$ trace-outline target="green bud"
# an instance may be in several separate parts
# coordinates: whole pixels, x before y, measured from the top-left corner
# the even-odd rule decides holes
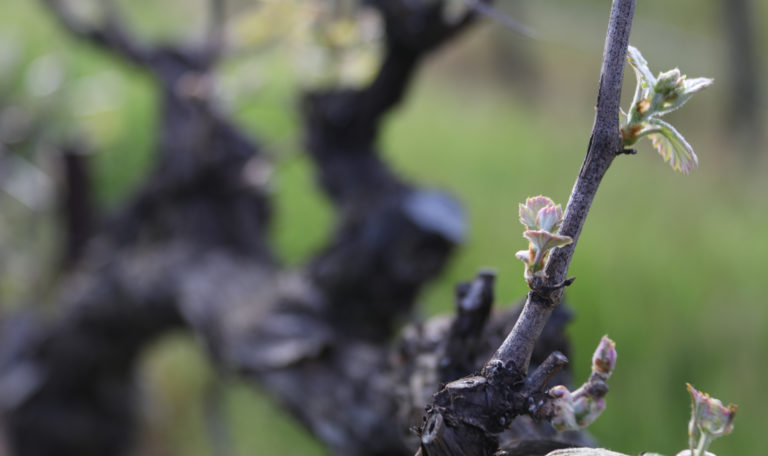
[[[660,94],[666,95],[673,91],[677,87],[681,85],[683,78],[679,69],[676,68],[659,74],[654,90]]]
[[[592,372],[600,374],[603,379],[608,379],[614,370],[617,358],[617,352],[615,346],[615,342],[606,336],[601,337],[602,338],[592,357]]]

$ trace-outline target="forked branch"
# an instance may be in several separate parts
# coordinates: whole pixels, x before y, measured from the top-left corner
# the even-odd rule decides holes
[[[635,4],[635,0],[614,0],[606,39],[598,93],[596,114],[586,156],[567,204],[560,234],[574,239],[571,244],[554,250],[546,266],[547,279],[534,281],[522,314],[510,335],[493,357],[507,364],[513,364],[522,374],[526,372],[534,345],[552,310],[562,299],[563,287],[558,285],[565,283],[567,271],[589,210],[601,181],[616,155],[624,153],[619,130],[619,106],[626,54]]]
[[[207,31],[206,37],[202,43],[192,46],[183,43],[169,45],[145,44],[133,34],[122,19],[114,0],[105,0],[102,9],[102,19],[100,23],[90,24],[78,17],[67,0],[41,0],[46,7],[52,11],[62,25],[72,34],[119,56],[138,66],[148,69],[163,82],[170,82],[169,86],[175,86],[181,75],[191,72],[203,73],[211,69],[221,54],[224,46],[223,25],[225,18],[225,0],[210,0]]]
[[[561,355],[555,354],[529,377],[528,368],[534,346],[553,310],[560,304],[564,287],[571,283],[566,274],[578,239],[601,180],[615,157],[623,151],[619,127],[619,104],[625,61],[635,4],[635,0],[613,0],[604,53],[598,92],[597,111],[586,155],[570,197],[559,234],[573,239],[571,244],[554,250],[545,268],[543,277],[535,276],[529,282],[531,288],[521,315],[507,338],[478,375],[452,382],[436,394],[432,404],[428,409],[421,435],[420,455],[426,456],[470,454],[491,455],[498,450],[497,436],[517,415],[529,415],[536,419],[552,419],[559,408],[552,395],[543,393],[547,377],[567,361]]]

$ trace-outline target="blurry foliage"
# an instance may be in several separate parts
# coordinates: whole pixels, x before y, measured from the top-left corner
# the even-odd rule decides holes
[[[23,22],[14,21],[13,14],[0,33],[0,191],[0,304],[31,300],[40,305],[60,265],[57,225],[58,200],[62,187],[60,168],[62,147],[75,144],[84,152],[93,148],[107,151],[123,140],[126,151],[137,146],[124,140],[131,132],[123,117],[132,108],[124,105],[130,94],[126,75],[117,68],[104,65],[82,68],[82,63],[91,60],[90,55],[63,51],[60,44],[54,44],[36,35],[28,37]],[[118,184],[132,173],[141,173],[133,158],[128,173],[114,168],[106,175],[99,173],[100,189],[108,195],[111,185]],[[21,8],[18,15],[25,17],[31,13]],[[94,157],[98,160],[111,153]],[[31,282],[42,286],[29,287]],[[113,181],[110,175],[119,177]]]
[[[58,56],[47,54],[26,63],[22,43],[8,38],[0,42],[0,192],[0,298],[0,303],[18,301],[27,297],[30,282],[47,283],[55,262],[53,231],[53,217],[56,187],[54,138],[61,132],[59,120],[67,117],[60,112],[65,103],[59,93],[64,81],[64,70]]]
[[[768,288],[763,277],[768,257],[766,159],[747,170],[734,158],[727,132],[717,129],[726,84],[718,84],[701,96],[696,109],[670,115],[696,146],[702,167],[683,179],[659,161],[620,157],[606,177],[578,246],[571,273],[579,278],[567,296],[577,315],[571,328],[575,350],[572,362],[578,378],[584,378],[595,337],[607,333],[622,347],[622,363],[613,376],[605,415],[590,428],[603,445],[635,454],[647,448],[673,455],[685,438],[689,405],[680,388],[687,381],[741,404],[735,434],[713,445],[717,454],[767,454],[768,445],[763,431],[768,403],[762,391],[768,368],[761,362],[768,350]],[[590,128],[607,12],[605,1],[521,0],[516,10],[536,32],[537,41],[519,37],[537,63],[536,96],[514,96],[507,78],[497,78],[486,27],[477,30],[444,51],[420,78],[405,108],[390,120],[382,145],[393,165],[414,181],[451,189],[463,199],[471,219],[471,237],[441,281],[432,285],[423,298],[425,313],[451,311],[453,284],[472,276],[481,265],[497,267],[500,306],[515,301],[527,292],[514,253],[519,245],[516,204],[529,195],[545,192],[557,200],[566,199],[584,154]],[[62,33],[36,1],[15,1],[0,4],[0,102],[6,136],[25,132],[28,118],[41,127],[33,139],[49,145],[66,138],[83,137],[92,147],[98,201],[112,207],[143,177],[150,162],[156,114],[153,85],[145,75]],[[289,263],[297,263],[322,244],[332,221],[326,200],[314,190],[312,171],[301,151],[300,127],[295,108],[297,90],[309,84],[364,82],[314,65],[304,45],[319,29],[299,26],[318,16],[267,15],[268,11],[294,7],[299,0],[234,1],[228,25],[229,53],[217,74],[217,89],[224,105],[246,129],[261,138],[276,160],[274,241]],[[211,454],[203,426],[201,402],[215,374],[187,338],[169,338],[149,354],[143,373],[149,394],[148,440],[172,444],[164,451],[193,456]],[[726,78],[713,1],[639,1],[632,39],[659,68],[680,64],[692,73]],[[50,264],[56,239],[48,205],[41,216],[4,190],[0,191],[0,313],[45,281],[39,272]],[[226,389],[225,402],[237,454],[324,454],[267,400],[238,382]],[[195,40],[204,37],[204,2],[197,0],[121,0],[118,5],[145,40]],[[19,174],[8,160],[24,160],[56,182],[46,147],[25,149],[4,139],[0,179]],[[351,54],[376,42],[357,30]],[[627,81],[625,102],[632,100],[632,82]]]
[[[264,48],[270,46],[287,50],[303,83],[309,86],[359,86],[369,81],[377,68],[381,55],[382,24],[379,17],[370,7],[360,6],[357,1],[345,0],[267,0],[255,3],[250,8],[237,15],[228,29],[228,43],[232,46],[233,51]]]

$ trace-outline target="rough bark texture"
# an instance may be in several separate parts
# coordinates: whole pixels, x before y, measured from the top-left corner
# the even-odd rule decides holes
[[[496,354],[496,359],[512,361],[524,374],[526,372],[531,348],[548,318],[548,314],[561,300],[568,268],[589,210],[604,175],[616,156],[622,149],[619,133],[619,103],[627,49],[635,3],[631,1],[618,1],[614,0],[606,40],[598,92],[595,121],[588,145],[587,153],[567,204],[560,233],[573,239],[571,244],[553,251],[546,266],[547,280],[535,284],[529,295],[521,318],[524,323],[516,327]]]
[[[560,233],[573,238],[573,244],[553,250],[545,269],[547,278],[534,280],[521,314],[514,327],[500,347],[478,375],[450,383],[435,396],[422,429],[420,454],[426,456],[472,454],[482,455],[495,453],[499,447],[496,437],[518,415],[528,415],[537,419],[545,419],[552,416],[553,410],[549,396],[541,391],[546,384],[539,379],[549,377],[551,368],[562,364],[553,360],[552,366],[543,365],[528,376],[528,368],[535,345],[552,313],[560,303],[564,287],[572,282],[566,279],[568,267],[588,212],[602,178],[615,157],[622,150],[619,132],[619,101],[627,48],[635,4],[634,0],[614,0],[610,16],[599,85],[595,120],[586,155],[566,208]]]
[[[457,287],[457,315],[408,326],[398,338],[397,327],[409,315],[420,288],[441,269],[463,236],[464,219],[460,206],[446,193],[420,188],[394,174],[380,157],[376,141],[383,117],[401,101],[418,66],[434,50],[457,35],[475,19],[472,12],[453,24],[445,21],[441,2],[412,2],[407,0],[368,1],[379,10],[386,26],[386,54],[379,73],[369,86],[356,90],[322,90],[303,95],[303,111],[307,149],[316,167],[320,186],[335,204],[339,218],[332,240],[304,269],[288,272],[280,267],[264,236],[270,221],[270,202],[261,177],[268,166],[257,145],[218,110],[208,87],[208,74],[219,57],[221,4],[214,0],[210,41],[197,47],[140,45],[112,13],[103,27],[83,26],[61,0],[43,0],[71,32],[149,71],[159,84],[162,115],[154,170],[110,220],[87,242],[60,289],[58,316],[45,323],[36,316],[4,317],[0,334],[0,421],[13,455],[103,456],[129,453],[135,429],[133,369],[146,344],[173,328],[189,328],[204,343],[214,362],[259,383],[337,455],[408,455],[420,446],[423,454],[493,454],[502,446],[508,455],[543,454],[548,449],[589,443],[581,433],[556,433],[547,422],[534,422],[552,412],[544,389],[553,382],[568,382],[562,355],[549,355],[554,351],[569,353],[563,329],[569,317],[565,309],[546,303],[523,361],[488,360],[513,326],[528,325],[532,297],[544,296],[545,287],[531,295],[521,317],[519,310],[493,314],[493,274],[484,270],[473,282]],[[596,129],[577,189],[590,199],[570,202],[566,212],[567,233],[576,239],[598,181],[611,161],[618,129]],[[596,125],[622,78],[603,72]],[[560,264],[554,255],[549,270],[553,285],[564,276],[571,253],[557,271],[552,264]],[[633,2],[618,1],[611,31],[628,25],[617,22]],[[626,41],[606,48],[610,59],[623,59]],[[533,352],[533,365],[544,363],[528,378],[524,375]],[[421,421],[425,405],[437,390],[425,422]],[[411,428],[422,425],[420,437]]]

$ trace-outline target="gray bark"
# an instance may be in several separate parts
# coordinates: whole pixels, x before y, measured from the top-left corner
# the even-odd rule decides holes
[[[536,419],[546,419],[554,413],[549,396],[542,392],[546,383],[542,382],[564,363],[558,354],[528,376],[528,368],[534,347],[553,311],[560,304],[564,287],[572,282],[565,277],[590,207],[603,176],[617,154],[622,153],[622,144],[619,132],[619,102],[626,54],[635,4],[635,0],[614,0],[607,32],[598,92],[596,116],[586,155],[566,208],[560,233],[573,238],[573,244],[554,250],[545,268],[547,279],[534,279],[521,314],[514,327],[497,351],[479,374],[450,383],[435,395],[421,430],[421,446],[418,454],[426,456],[473,454],[492,455],[499,449],[498,435],[518,415],[528,415]]]

